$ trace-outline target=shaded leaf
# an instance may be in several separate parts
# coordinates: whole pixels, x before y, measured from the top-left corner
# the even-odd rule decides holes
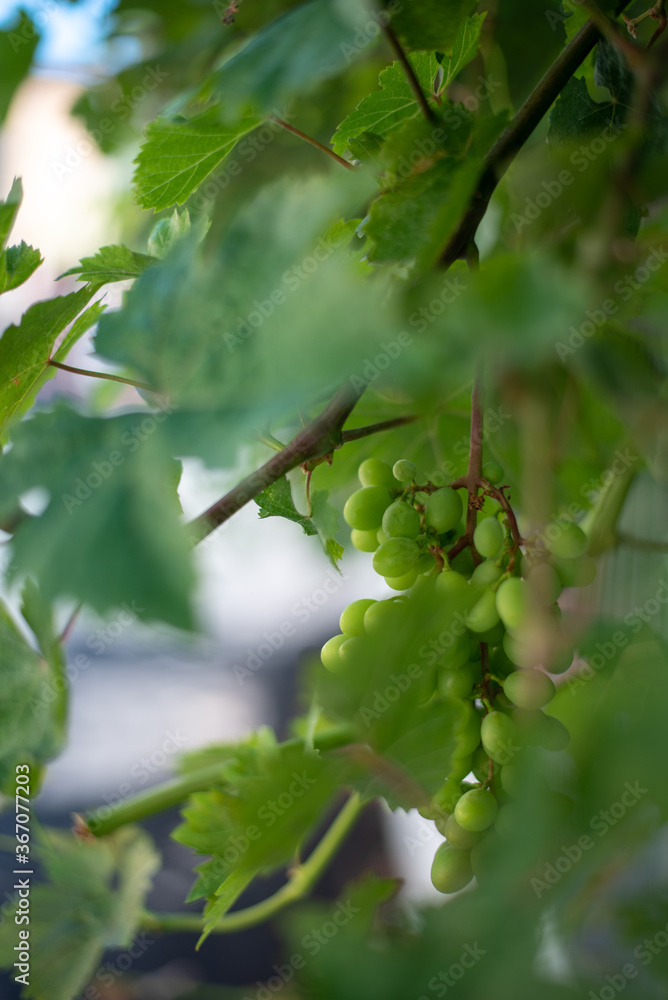
[[[392,26],[402,42],[411,50],[435,50],[448,53],[452,50],[460,26],[467,17],[473,14],[478,5],[477,0],[423,0],[419,5],[413,4],[402,5],[393,15]]]
[[[30,985],[22,989],[21,996],[35,1000],[71,1000],[82,993],[108,948],[128,948],[132,943],[152,877],[159,866],[159,857],[147,834],[135,828],[127,828],[104,841],[78,842],[68,831],[48,830],[46,843],[38,849],[50,881],[32,887],[30,929]],[[7,919],[0,929],[0,962],[4,968],[11,969],[16,957],[15,946],[18,940],[13,919]]]
[[[39,788],[44,763],[58,754],[64,743],[67,699],[67,685],[64,675],[64,662],[51,643],[43,650],[44,657],[40,656],[28,644],[4,605],[0,605],[0,647],[2,651],[0,670],[0,786],[4,793],[13,797],[17,764],[30,764],[30,797],[35,797]]]
[[[157,432],[167,415],[148,411],[107,419],[85,418],[62,403],[51,412],[43,412],[17,426],[11,450],[0,457],[0,508],[4,514],[15,509],[20,496],[37,486],[47,489],[50,499],[42,515],[23,520],[12,539],[12,569],[32,575],[47,601],[61,595],[78,599],[102,613],[126,602],[144,620],[158,618],[183,628],[191,628],[190,592],[193,581],[188,538],[180,522],[180,507],[177,494],[180,466],[168,454]],[[95,572],[90,571],[93,552]]]
[[[2,70],[0,77],[0,125],[4,120],[15,92],[30,70],[36,47],[40,39],[40,35],[31,19],[25,11],[20,10],[18,23],[12,25],[6,30],[0,32],[0,63]]]
[[[234,56],[215,73],[209,86],[220,102],[219,114],[226,120],[235,120],[243,113],[256,113],[264,117],[270,112],[277,113],[286,101],[302,93],[309,87],[340,72],[350,64],[351,59],[362,51],[372,36],[365,36],[361,44],[359,36],[369,17],[364,7],[350,8],[342,3],[334,3],[329,0],[311,0],[292,9],[259,31],[238,54]]]

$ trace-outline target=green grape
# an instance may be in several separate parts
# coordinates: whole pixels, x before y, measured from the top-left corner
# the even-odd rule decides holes
[[[414,585],[418,577],[417,568],[413,568],[401,576],[397,577],[386,577],[384,578],[387,585],[392,589],[398,591],[403,591],[408,589]]]
[[[489,759],[486,750],[482,746],[474,750],[472,771],[477,780],[483,782],[488,780],[489,774]]]
[[[333,673],[340,672],[344,665],[340,655],[340,649],[342,645],[348,637],[344,635],[336,635],[328,640],[323,646],[321,650],[321,661],[324,667],[329,671]]]
[[[556,752],[566,749],[570,741],[570,734],[566,726],[559,720],[552,716],[545,716],[547,724],[543,731],[541,741],[541,746],[548,751]]]
[[[554,567],[564,587],[585,587],[592,583],[596,575],[596,564],[589,555],[585,554],[573,559],[562,559],[552,556],[550,562]]]
[[[494,649],[490,657],[490,672],[497,677],[504,677],[513,672],[517,669],[516,664],[510,659],[501,645]]]
[[[454,812],[454,816],[458,824],[467,830],[474,832],[481,832],[489,827],[494,822],[498,809],[498,804],[491,792],[483,789],[472,789],[464,794],[458,801]]]
[[[370,553],[375,551],[380,543],[378,537],[378,532],[374,529],[369,530],[351,529],[351,541],[353,546],[360,551]]]
[[[464,606],[470,603],[472,595],[466,579],[460,574],[452,570],[445,570],[437,576],[435,583],[435,588],[437,592],[448,604],[452,604],[458,606]]]
[[[522,745],[531,747],[540,745],[544,734],[547,728],[547,723],[545,714],[540,710],[521,709],[513,706],[512,713],[512,718],[517,728],[519,741]]]
[[[479,564],[475,569],[469,581],[470,586],[477,589],[481,593],[485,589],[497,581],[502,574],[501,568],[491,559],[488,559]]]
[[[549,661],[546,665],[546,668],[550,674],[562,674],[570,668],[573,662],[574,656],[574,649],[570,646],[566,646],[551,652]]]
[[[466,829],[460,826],[455,817],[451,815],[444,823],[442,833],[446,838],[451,847],[466,850],[470,850],[481,838],[481,834]]]
[[[468,580],[474,570],[474,566],[472,554],[468,546],[460,552],[450,561],[451,569],[456,571]]]
[[[364,620],[364,616],[369,607],[378,602],[372,599],[360,599],[353,602],[346,607],[340,616],[339,625],[341,632],[350,637],[355,637],[365,635]]]
[[[363,640],[359,637],[354,637],[350,638],[346,637],[345,641],[340,645],[339,652],[339,658],[343,664],[348,665],[355,661],[363,645]]]
[[[380,486],[368,486],[358,490],[351,495],[346,502],[343,513],[346,521],[350,527],[362,530],[378,529],[381,525],[384,512],[391,502],[392,498],[387,488]]]
[[[454,642],[439,655],[439,665],[451,671],[456,671],[463,667],[468,662],[469,656],[469,643],[467,635],[465,633],[455,637]],[[441,645],[445,645],[445,640],[441,639]]]
[[[420,557],[416,567],[418,574],[426,574],[432,571],[436,564],[435,557],[429,552],[425,552]]]
[[[399,459],[394,465],[392,469],[392,473],[397,480],[402,483],[410,483],[414,481],[417,473],[416,467],[414,463],[405,459]]]
[[[511,712],[515,707],[511,701],[507,697],[501,689],[497,694],[492,703],[494,709],[503,712]]]
[[[471,773],[473,760],[471,754],[467,754],[460,756],[458,755],[451,758],[448,776],[451,780],[460,781],[466,777]]]
[[[387,537],[403,537],[414,539],[420,534],[421,522],[420,515],[410,503],[402,501],[395,501],[388,506],[383,515],[382,522],[382,529]]]
[[[394,578],[402,576],[407,573],[415,566],[420,554],[419,548],[415,541],[405,538],[391,538],[381,543],[373,556],[373,568],[381,576]]]
[[[481,720],[478,713],[469,702],[463,702],[464,712],[454,726],[455,744],[455,755],[464,756],[472,753],[480,743],[481,735]]]
[[[502,765],[508,763],[514,754],[519,751],[517,729],[512,719],[502,712],[496,710],[489,713],[483,718],[481,726],[481,736],[482,744],[488,756],[496,763]]]
[[[388,536],[387,536],[381,527],[376,531],[377,539],[379,545],[388,540]]]
[[[400,601],[392,599],[378,601],[369,606],[364,615],[364,629],[369,636],[385,636],[389,632],[395,631],[402,626],[404,608]]]
[[[359,467],[358,474],[360,482],[363,487],[375,486],[391,488],[397,488],[399,484],[393,475],[392,470],[388,463],[378,459],[370,458],[363,461]]]
[[[502,806],[495,820],[494,828],[500,837],[510,840],[517,840],[518,834],[522,828],[522,813],[519,807],[515,803]]]
[[[482,476],[486,479],[493,485],[498,485],[504,479],[504,470],[497,462],[491,461],[486,463],[482,467]]]
[[[527,611],[527,599],[526,582],[516,577],[510,577],[501,583],[496,593],[496,606],[499,616],[507,629],[512,630],[518,629],[526,617]]]
[[[432,864],[431,875],[432,884],[438,891],[447,894],[457,892],[463,889],[472,881],[473,877],[469,851],[452,848],[446,843],[442,843],[436,851]]]
[[[511,762],[500,768],[500,781],[502,787],[507,794],[514,798],[519,797],[526,782],[526,775],[519,762]]]
[[[523,573],[532,590],[544,604],[550,605],[557,601],[562,589],[562,583],[556,570],[547,561],[535,565]]]
[[[504,636],[502,641],[503,649],[506,655],[512,663],[520,667],[526,664],[528,656],[525,644],[518,637],[507,632]]]
[[[475,529],[473,537],[475,547],[483,558],[494,558],[498,556],[502,548],[505,537],[505,533],[503,527],[495,517],[487,517],[479,523]]]
[[[426,523],[440,534],[444,533],[457,526],[462,515],[463,508],[462,501],[458,493],[448,487],[444,487],[431,494],[426,502],[425,517]]]
[[[450,814],[454,811],[457,802],[462,795],[463,791],[460,783],[451,779],[446,778],[444,782],[436,792],[432,799],[432,807],[436,812],[441,814],[445,813]]]
[[[581,528],[572,521],[562,520],[557,520],[546,527],[543,533],[546,547],[553,555],[561,559],[574,559],[584,554],[587,548],[588,540]]]
[[[504,693],[517,707],[527,709],[536,709],[541,708],[550,702],[554,696],[555,690],[554,684],[547,675],[537,670],[527,669],[516,671],[506,677],[503,683]]]
[[[445,698],[451,697],[463,699],[469,696],[475,683],[479,676],[479,672],[472,664],[468,663],[458,669],[453,669],[449,667],[442,667],[439,672],[438,687],[440,694]]]
[[[466,617],[466,624],[468,629],[473,632],[478,633],[487,632],[493,628],[499,620],[499,616],[497,611],[495,594],[491,590],[487,590],[483,594],[476,602]]]

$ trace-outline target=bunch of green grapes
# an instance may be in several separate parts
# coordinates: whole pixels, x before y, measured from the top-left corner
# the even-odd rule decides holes
[[[432,884],[445,894],[461,890],[479,873],[489,837],[504,826],[504,808],[518,788],[518,756],[529,747],[559,752],[569,744],[569,733],[559,720],[543,711],[556,694],[552,676],[565,672],[573,662],[573,649],[561,632],[558,600],[563,586],[585,586],[592,581],[596,568],[587,553],[587,537],[573,521],[556,520],[534,538],[520,541],[510,522],[508,503],[501,487],[504,471],[494,462],[484,466],[480,485],[485,495],[473,537],[466,536],[464,505],[458,489],[417,484],[415,464],[402,458],[393,465],[369,458],[359,468],[361,487],[345,502],[344,513],[354,547],[373,554],[373,566],[392,590],[405,592],[382,600],[354,600],[340,615],[340,634],[327,641],[320,652],[323,666],[334,674],[346,672],[366,636],[382,635],[406,625],[398,610],[427,586],[437,595],[448,640],[439,653],[433,696],[455,704],[460,708],[449,746],[444,748],[444,781],[421,814],[434,821],[445,840],[437,849],[432,866]],[[536,645],[536,622],[550,643]],[[456,544],[465,535],[466,545]]]

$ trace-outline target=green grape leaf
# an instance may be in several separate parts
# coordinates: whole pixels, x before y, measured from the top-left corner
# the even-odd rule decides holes
[[[254,499],[259,508],[259,517],[264,518],[272,516],[278,516],[286,518],[299,524],[306,535],[317,535],[317,529],[311,519],[300,514],[294,506],[290,484],[285,475],[264,490]]]
[[[336,541],[335,536],[339,529],[339,512],[329,501],[329,493],[325,490],[318,490],[312,494],[312,512],[311,519],[320,537],[325,553],[336,568],[344,552],[343,547]]]
[[[550,0],[537,4],[532,0],[500,0],[494,15],[494,39],[503,54],[504,64],[504,73],[512,102],[518,106],[538,83],[563,48],[565,40],[564,23],[567,19],[562,10],[561,0]]]
[[[2,650],[0,698],[0,790],[13,797],[17,764],[30,764],[30,797],[35,797],[39,788],[44,763],[58,754],[64,744],[67,700],[67,687],[62,656],[51,643],[43,650],[44,656],[40,656],[27,642],[4,605],[0,604],[0,646]]]
[[[11,231],[23,197],[22,184],[20,178],[15,178],[13,182],[8,196],[5,202],[0,202],[0,248],[4,248]]]
[[[383,138],[371,132],[363,132],[355,138],[350,138],[347,142],[347,147],[353,158],[364,162],[369,161],[373,163],[379,163],[379,155],[383,146]]]
[[[409,119],[421,114],[401,64],[397,60],[380,72],[379,79],[381,90],[374,92],[363,99],[354,111],[341,122],[331,140],[334,151],[341,155],[345,152],[350,140],[368,132],[378,136],[384,136],[396,129]],[[420,83],[427,95],[432,94],[434,81],[439,65],[435,56],[425,53],[416,53],[409,57]]]
[[[626,127],[623,122],[623,111],[615,101],[601,103],[593,100],[589,93],[586,82],[583,78],[572,78],[561,93],[549,116],[548,141],[555,144],[573,142],[589,135],[597,135],[609,128],[617,129]]]
[[[573,143],[589,136],[619,133],[628,128],[627,119],[633,100],[634,77],[619,50],[605,40],[601,40],[597,47],[594,79],[597,86],[608,88],[612,100],[600,102],[592,99],[585,78],[572,78],[562,91],[550,114],[547,141],[556,144]],[[665,150],[668,145],[668,121],[656,98],[652,98],[648,120],[646,143],[653,150]]]
[[[4,120],[15,92],[29,72],[40,36],[33,22],[24,10],[20,10],[18,23],[14,24],[7,30],[0,31],[0,63],[2,70],[0,77],[0,125]]]
[[[8,426],[15,416],[29,405],[46,378],[53,374],[47,364],[51,356],[56,339],[66,326],[71,323],[88,303],[96,290],[87,285],[77,292],[36,303],[25,312],[18,326],[12,325],[5,330],[0,341],[0,436],[5,436]]]
[[[100,248],[94,256],[81,258],[80,266],[71,268],[62,274],[60,278],[75,275],[79,281],[89,282],[97,288],[105,284],[135,278],[156,262],[157,258],[146,254],[133,251],[123,245],[110,245]]]
[[[101,300],[96,300],[75,319],[53,355],[53,360],[63,361],[74,344],[82,337],[84,333],[96,324],[107,307]],[[49,369],[47,369],[47,377],[49,377]]]
[[[230,124],[212,124],[210,114],[189,121],[158,118],[146,126],[147,140],[141,148],[136,161],[137,167],[134,175],[135,199],[142,208],[158,211],[186,201],[205,179],[230,153],[238,141],[261,123],[260,117],[243,117]]]
[[[392,17],[392,27],[400,39],[409,50],[434,50],[447,53],[452,51],[461,23],[474,12],[479,4],[474,0],[423,0],[420,4],[401,5]]]
[[[38,250],[22,241],[19,245],[9,247],[0,254],[0,294],[13,289],[24,283],[41,264],[43,260]]]
[[[316,491],[312,497],[312,517],[301,516],[294,506],[290,484],[286,477],[282,477],[259,494],[255,499],[256,504],[260,507],[259,516],[263,518],[274,516],[284,517],[300,525],[306,535],[319,535],[325,553],[335,567],[343,554],[343,549],[334,538],[339,526],[339,516],[337,511],[328,501],[328,491]]]
[[[312,0],[290,10],[259,31],[239,53],[235,55],[216,72],[207,86],[220,101],[219,114],[226,120],[236,120],[241,114],[250,112],[265,117],[269,112],[276,113],[291,98],[301,94],[318,82],[339,74],[366,46],[373,35],[362,35],[361,31],[370,16],[363,8],[352,8],[326,0]]]
[[[452,51],[448,61],[444,59],[442,63],[443,71],[443,78],[438,92],[444,92],[456,78],[464,67],[474,58],[478,51],[483,23],[487,12],[465,18],[460,24],[452,46]]]
[[[278,744],[265,739],[258,745],[245,744],[237,748],[236,759],[226,767],[227,787],[194,794],[183,812],[184,821],[173,834],[176,840],[192,848],[199,854],[214,856],[197,869],[200,875],[189,898],[210,897],[205,913],[204,938],[253,878],[260,873],[266,873],[288,862],[313,829],[342,779],[344,765],[311,752],[299,741]]]
[[[35,271],[42,261],[39,251],[22,241],[19,245],[4,249],[23,198],[21,179],[15,178],[6,201],[0,203],[0,294],[18,287]]]
[[[176,208],[169,217],[160,219],[154,227],[149,237],[148,244],[149,253],[154,257],[161,259],[165,257],[172,246],[181,238],[189,233],[191,229],[191,221],[187,208],[180,212]]]
[[[0,457],[0,517],[14,510],[21,495],[38,486],[48,490],[49,501],[41,516],[23,519],[12,539],[12,568],[34,578],[46,600],[65,595],[85,602],[101,613],[127,603],[142,620],[161,619],[183,628],[191,628],[190,592],[193,581],[188,537],[181,524],[177,488],[181,467],[166,450],[159,431],[167,416],[164,411],[146,411],[107,419],[85,418],[61,402],[53,411],[40,413],[16,426],[12,449]],[[95,553],[95,572],[91,572],[91,553]]]
[[[459,218],[471,190],[475,187],[477,173],[468,162],[458,170],[458,162],[449,157],[438,160],[430,169],[416,173],[383,194],[373,203],[363,230],[373,245],[368,258],[374,262],[409,261],[418,256],[438,237],[444,246],[448,235],[438,224],[439,209],[444,202],[451,208],[451,214]],[[456,186],[457,180],[464,182]]]
[[[45,832],[45,842],[39,849],[40,858],[49,876],[49,882],[32,887],[30,931],[30,985],[24,987],[21,995],[32,1000],[71,1000],[82,993],[108,948],[127,948],[132,945],[151,880],[159,865],[159,856],[147,834],[136,828],[129,827],[103,841],[79,842],[68,832],[53,829]],[[11,970],[16,959],[17,930],[12,913],[0,929],[0,965]]]

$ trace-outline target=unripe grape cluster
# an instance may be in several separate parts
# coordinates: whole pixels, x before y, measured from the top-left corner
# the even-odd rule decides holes
[[[340,615],[340,633],[324,644],[320,657],[326,670],[343,676],[354,665],[367,637],[386,635],[406,626],[400,611],[429,587],[451,639],[439,652],[434,679],[434,697],[457,706],[456,722],[444,748],[443,783],[420,813],[433,820],[445,840],[437,849],[432,866],[432,884],[444,894],[460,891],[482,872],[488,840],[503,833],[508,802],[518,790],[518,758],[531,747],[556,752],[568,746],[569,733],[559,720],[543,711],[555,695],[554,676],[570,667],[574,652],[561,631],[558,599],[563,587],[589,585],[596,570],[587,552],[587,538],[575,522],[555,520],[533,539],[520,539],[516,519],[504,492],[502,467],[487,462],[478,485],[483,495],[469,497],[463,480],[454,487],[418,483],[416,465],[402,458],[392,466],[377,459],[366,459],[359,468],[360,488],[349,497],[343,510],[355,548],[371,554],[374,568],[395,594],[384,600],[354,600]],[[466,501],[479,513],[472,537],[466,534]]]

